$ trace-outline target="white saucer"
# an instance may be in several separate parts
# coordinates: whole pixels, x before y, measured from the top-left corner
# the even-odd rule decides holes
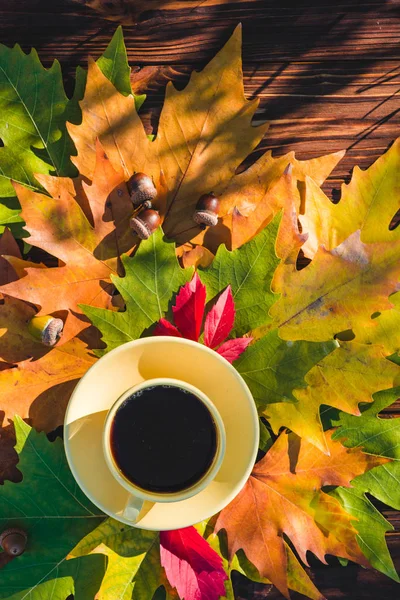
[[[72,473],[85,494],[106,514],[129,525],[149,530],[169,530],[186,527],[206,519],[220,511],[239,493],[249,476],[256,458],[259,441],[259,422],[255,404],[247,385],[235,369],[217,353],[198,343],[175,337],[150,337],[125,344],[108,353],[92,366],[80,381],[72,395],[66,413],[64,428],[64,438],[66,454]],[[104,458],[102,444],[102,431],[107,412],[114,402],[129,388],[145,380],[157,377],[169,377],[188,382],[203,391],[216,406],[224,422],[226,433],[226,451],[222,465],[215,479],[202,491],[190,498],[179,502],[163,503],[147,503],[137,521],[133,523],[122,516],[129,494],[111,475]]]

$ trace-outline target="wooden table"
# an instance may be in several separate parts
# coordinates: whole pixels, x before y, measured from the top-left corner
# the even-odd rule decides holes
[[[261,100],[257,120],[269,119],[272,125],[259,150],[273,149],[276,156],[294,149],[300,159],[304,159],[345,148],[348,154],[325,184],[325,191],[337,201],[342,180],[348,181],[353,165],[368,167],[400,133],[400,0],[250,0],[238,2],[223,0],[198,1],[198,8],[178,9],[174,8],[148,12],[137,25],[125,27],[125,36],[134,79],[150,78],[150,91],[143,116],[149,131],[156,121],[163,97],[165,83],[169,78],[183,86],[192,68],[200,69],[223,44],[239,21],[243,22],[245,90],[249,97],[258,96]],[[47,67],[55,57],[61,61],[68,91],[72,90],[72,75],[77,64],[85,65],[89,52],[97,58],[106,46],[115,28],[115,24],[101,18],[89,9],[64,0],[0,0],[0,42],[10,46],[17,42],[26,50],[34,46]],[[373,598],[392,600],[400,596],[400,586],[382,575],[353,565],[343,570],[334,560],[331,567],[313,566],[311,574],[317,585],[329,600],[342,598],[354,600]],[[245,599],[267,597],[271,600],[283,598],[274,588],[246,583],[239,575],[236,582],[237,597]],[[380,507],[398,531],[388,535],[388,544],[400,570],[400,515],[386,507]],[[394,407],[387,416],[394,416],[399,409]]]

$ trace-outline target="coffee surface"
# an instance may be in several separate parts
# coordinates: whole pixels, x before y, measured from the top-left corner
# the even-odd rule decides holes
[[[183,491],[198,482],[209,470],[217,451],[217,435],[213,418],[204,404],[193,394],[175,386],[162,385],[146,388],[132,395],[125,400],[116,413],[111,428],[111,449],[114,459],[122,474],[132,483],[145,490],[158,493],[171,493]]]

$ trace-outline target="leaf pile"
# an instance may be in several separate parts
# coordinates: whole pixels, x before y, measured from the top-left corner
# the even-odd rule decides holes
[[[365,172],[356,168],[337,205],[328,200],[320,187],[344,153],[299,162],[291,153],[275,159],[268,151],[245,170],[238,169],[266,133],[267,125],[251,126],[258,102],[245,99],[241,66],[241,32],[239,27],[219,54],[179,92],[169,83],[155,138],[147,135],[137,110],[143,99],[132,94],[122,34],[119,29],[103,57],[77,73],[76,93],[69,101],[63,91],[58,64],[45,71],[34,53],[26,57],[19,49],[0,49],[1,87],[8,130],[0,130],[4,145],[0,150],[0,224],[9,224],[17,238],[23,233],[32,253],[24,257],[11,232],[5,228],[0,240],[0,363],[1,409],[5,415],[0,437],[0,477],[22,482],[6,482],[0,492],[0,517],[4,526],[23,526],[33,543],[26,553],[3,567],[0,598],[69,597],[106,600],[166,598],[192,600],[216,600],[223,595],[233,599],[231,573],[235,570],[256,581],[271,582],[289,599],[290,589],[317,600],[323,599],[304,569],[309,551],[323,562],[331,555],[379,570],[399,581],[383,537],[391,527],[371,502],[371,496],[400,510],[398,489],[400,430],[396,419],[381,419],[380,413],[398,398],[400,387],[400,229],[397,225],[400,182],[400,140]],[[67,467],[59,440],[51,444],[35,430],[50,432],[62,423],[66,404],[77,381],[101,355],[126,342],[150,335],[174,335],[203,343],[233,363],[251,390],[260,415],[262,457],[241,492],[218,516],[188,529],[159,534],[127,527],[102,515],[79,491]],[[162,216],[162,227],[140,245],[128,226],[133,209],[126,182],[135,171],[151,176],[159,192],[154,204]],[[221,199],[218,226],[201,230],[192,219],[199,196],[212,190]],[[32,335],[32,324],[47,314],[64,322],[63,337],[51,348]],[[299,268],[299,253],[311,260],[305,268]],[[17,437],[16,454],[12,449],[15,421]]]

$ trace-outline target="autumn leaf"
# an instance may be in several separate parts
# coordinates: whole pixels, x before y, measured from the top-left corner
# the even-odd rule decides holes
[[[39,309],[38,316],[57,313],[65,320],[62,342],[66,342],[88,326],[79,308],[79,303],[87,303],[101,307],[112,307],[111,293],[113,288],[110,280],[111,274],[116,272],[119,253],[134,246],[133,235],[127,235],[127,226],[131,205],[122,175],[112,168],[107,157],[98,144],[96,174],[91,186],[83,184],[83,190],[75,190],[71,179],[40,177],[41,182],[53,197],[37,193],[15,183],[16,190],[22,207],[22,214],[30,235],[28,242],[61,260],[60,266],[48,268],[43,265],[33,264],[14,257],[8,257],[9,264],[21,274],[20,279],[1,287],[0,292],[34,304]],[[112,208],[105,207],[108,200]],[[125,234],[118,235],[121,229]]]
[[[0,237],[0,286],[11,282],[19,278],[12,267],[7,260],[3,258],[3,255],[13,256],[17,258],[21,258],[21,254],[18,246],[11,232],[7,227]]]
[[[203,600],[217,600],[225,595],[224,582],[228,577],[223,568],[222,559],[209,545],[193,526],[173,531],[166,531],[160,532],[160,553],[161,563],[165,570],[167,578],[171,586],[176,588],[180,598],[188,600],[195,600],[199,597]]]
[[[208,313],[204,325],[204,341],[205,345],[213,348],[218,346],[227,338],[234,326],[235,312],[234,302],[230,284],[219,297],[215,304]]]
[[[220,514],[216,523],[216,530],[225,529],[227,533],[230,558],[240,549],[244,550],[247,557],[259,571],[260,575],[269,579],[288,598],[287,555],[283,534],[290,539],[302,561],[307,564],[306,554],[309,550],[324,563],[326,553],[356,561],[365,566],[369,566],[357,543],[354,523],[336,499],[321,490],[324,485],[349,486],[351,480],[386,460],[364,454],[361,450],[344,448],[340,443],[332,440],[328,433],[330,456],[325,455],[293,434],[283,433],[262,460],[256,464],[250,478],[241,492]]]
[[[175,304],[172,308],[175,325],[164,318],[160,319],[153,331],[154,336],[166,336],[183,337],[195,341],[199,341],[206,302],[206,288],[201,282],[196,272],[192,280],[181,287],[177,295]],[[204,326],[204,344],[213,349],[231,363],[238,359],[252,341],[252,337],[230,339],[224,342],[231,332],[235,318],[235,308],[231,289],[229,285],[206,315]]]
[[[400,367],[390,358],[400,349],[400,295],[396,294],[391,297],[393,308],[371,319],[371,327],[356,327],[353,341],[338,340],[339,347],[316,364],[305,376],[307,387],[293,391],[297,403],[269,405],[263,413],[276,433],[283,427],[288,427],[293,431],[326,452],[327,448],[320,416],[321,405],[327,405],[353,415],[360,415],[359,404],[373,401],[373,394],[381,390],[397,385],[400,380]]]
[[[74,175],[75,171],[69,159],[72,148],[65,126],[68,100],[64,90],[60,65],[56,60],[49,70],[43,67],[35,50],[26,55],[17,44],[11,49],[0,44],[0,86],[2,91],[0,105],[2,116],[0,127],[0,136],[4,145],[0,151],[1,174],[0,179],[0,197],[10,197],[14,195],[11,180],[17,181],[33,189],[40,190],[41,186],[35,179],[34,174]]]
[[[296,391],[307,386],[305,377],[315,364],[331,353],[337,346],[337,342],[333,340],[324,343],[306,342],[299,341],[295,342],[287,342],[280,339],[277,331],[272,331],[249,347],[245,354],[235,362],[235,367],[245,380],[251,392],[261,414],[268,414],[269,404],[283,402],[287,404],[296,401]]]
[[[90,502],[79,488],[69,469],[61,440],[50,443],[44,434],[38,434],[17,416],[15,422],[17,436],[17,451],[20,459],[19,467],[23,474],[23,481],[18,484],[5,482],[0,495],[0,519],[2,530],[12,527],[20,527],[27,533],[29,550],[19,557],[17,561],[6,564],[1,571],[0,598],[11,598],[21,600],[28,595],[33,600],[54,597],[65,598],[71,594],[81,597],[94,598],[104,572],[104,558],[95,556],[66,560],[68,554],[80,540],[106,517]],[[55,545],[50,542],[57,539]]]
[[[177,295],[175,304],[172,309],[175,324],[184,337],[198,342],[202,325],[205,307],[206,293],[206,288],[201,282],[197,274],[195,274],[192,280],[183,286]]]
[[[301,219],[303,232],[309,236],[305,246],[306,252],[314,258],[307,267],[298,272],[294,263],[282,263],[275,274],[273,289],[282,296],[271,310],[271,315],[283,338],[293,339],[324,340],[344,330],[367,326],[373,313],[389,310],[392,306],[390,296],[399,289],[400,266],[398,259],[400,248],[399,230],[391,227],[392,220],[398,209],[398,174],[400,142],[396,142],[389,151],[365,172],[356,170],[349,185],[343,187],[341,201],[337,204],[331,203],[311,180],[306,180],[305,212]]]
[[[236,206],[240,210],[254,210],[261,201],[269,185],[282,174],[289,161],[294,164],[296,175],[304,177],[310,173],[319,181],[323,181],[344,154],[338,153],[309,161],[297,162],[292,153],[277,159],[266,153],[250,169],[236,176],[236,170],[262,139],[268,125],[253,127],[251,122],[259,100],[247,101],[244,94],[241,60],[241,30],[239,26],[229,41],[202,72],[193,74],[187,86],[178,92],[170,82],[167,86],[165,101],[161,112],[155,140],[149,140],[137,112],[133,98],[125,97],[116,90],[93,61],[89,65],[88,79],[84,98],[80,103],[83,117],[81,126],[67,125],[79,155],[72,160],[82,174],[91,179],[95,164],[94,142],[99,138],[113,165],[124,170],[126,180],[134,172],[143,172],[152,177],[160,195],[155,203],[163,219],[163,230],[168,238],[183,243],[191,239],[215,252],[220,244],[224,243],[230,248],[231,213]],[[203,232],[193,221],[193,215],[199,196],[211,190],[221,199],[220,224]],[[265,222],[272,219],[276,206],[269,210]]]
[[[275,246],[280,220],[279,214],[259,235],[235,251],[228,251],[224,245],[220,246],[213,262],[205,269],[199,268],[198,272],[201,279],[207,288],[207,301],[214,297],[230,284],[236,311],[235,324],[233,332],[235,336],[240,336],[269,321],[268,310],[276,300],[276,296],[271,290],[271,283],[275,269],[279,263],[275,250]]]
[[[396,581],[400,581],[386,544],[385,533],[394,529],[384,518],[366,495],[367,494],[400,511],[400,492],[397,482],[400,478],[400,418],[389,419],[379,417],[379,413],[393,403],[400,396],[400,388],[398,387],[376,393],[372,404],[362,406],[361,416],[354,416],[325,409],[322,414],[325,424],[338,426],[333,437],[349,448],[361,448],[371,454],[392,458],[391,462],[378,467],[371,472],[356,477],[352,483],[352,489],[338,488],[331,493],[341,501],[347,512],[359,520],[356,526],[359,544],[364,554],[374,567]]]
[[[0,371],[1,401],[1,406],[6,418],[13,419],[17,413],[23,418],[28,418],[37,430],[50,432],[63,423],[66,405],[77,382],[96,360],[86,344],[77,337],[62,346],[56,347],[36,360],[29,359],[23,360],[11,368]]]
[[[225,581],[226,595],[227,600],[235,600],[233,585],[231,579],[233,571],[236,571],[249,579],[258,583],[272,584],[267,578],[261,577],[258,571],[247,558],[243,551],[239,550],[230,561],[226,538],[222,530],[217,534],[214,533],[216,518],[215,516],[207,521],[203,521],[195,526],[197,530],[207,541],[212,548],[222,557],[224,569],[230,577]],[[292,590],[305,595],[313,600],[323,600],[323,596],[315,587],[288,544],[284,542],[287,554],[287,569],[288,587]]]
[[[44,192],[43,188],[35,174],[66,176],[76,176],[77,172],[70,160],[70,155],[74,153],[74,146],[66,130],[66,120],[78,124],[81,119],[81,112],[77,101],[83,97],[86,81],[86,72],[78,66],[75,92],[70,101],[65,94],[60,66],[56,60],[50,69],[46,69],[42,66],[35,50],[26,56],[17,44],[12,50],[0,45],[0,85],[3,92],[1,105],[3,117],[0,127],[0,137],[5,145],[0,150],[0,165],[1,169],[0,184],[0,233],[7,224],[18,237],[25,237],[26,233],[22,230],[23,220],[20,214],[20,207],[11,182],[18,182],[38,192]],[[128,65],[122,30],[119,26],[109,45],[97,62],[98,67],[122,94],[132,94],[129,78],[130,69]],[[145,95],[135,97],[138,108],[143,102]]]
[[[100,600],[113,600],[117,598],[123,600],[131,600],[132,596],[136,598],[153,598],[154,594],[159,587],[163,586],[167,594],[166,600],[179,600],[177,596],[169,585],[160,561],[160,552],[159,533],[135,528],[124,525],[113,519],[109,518],[103,522],[80,541],[72,550],[69,557],[75,560],[89,555],[100,555],[107,558],[107,567],[96,597]]]
[[[389,150],[375,161],[369,168],[364,171],[355,166],[350,183],[342,185],[340,202],[334,204],[329,200],[312,180],[307,180],[306,185],[305,210],[299,217],[303,230],[309,234],[305,247],[310,253],[322,244],[327,250],[331,250],[343,243],[353,232],[358,230],[362,231],[362,241],[368,243],[394,241],[399,240],[399,231],[395,229],[390,232],[389,225],[399,209],[398,194],[400,187],[399,169],[400,161],[400,137],[393,144]]]
[[[84,312],[101,332],[108,351],[124,343],[138,338],[159,319],[164,316],[172,296],[192,275],[192,268],[186,271],[181,269],[177,260],[173,243],[163,240],[163,233],[160,228],[148,240],[141,243],[134,257],[122,256],[122,262],[125,272],[125,277],[112,277],[112,281],[125,302],[125,312],[117,312],[89,306],[81,306]]]

